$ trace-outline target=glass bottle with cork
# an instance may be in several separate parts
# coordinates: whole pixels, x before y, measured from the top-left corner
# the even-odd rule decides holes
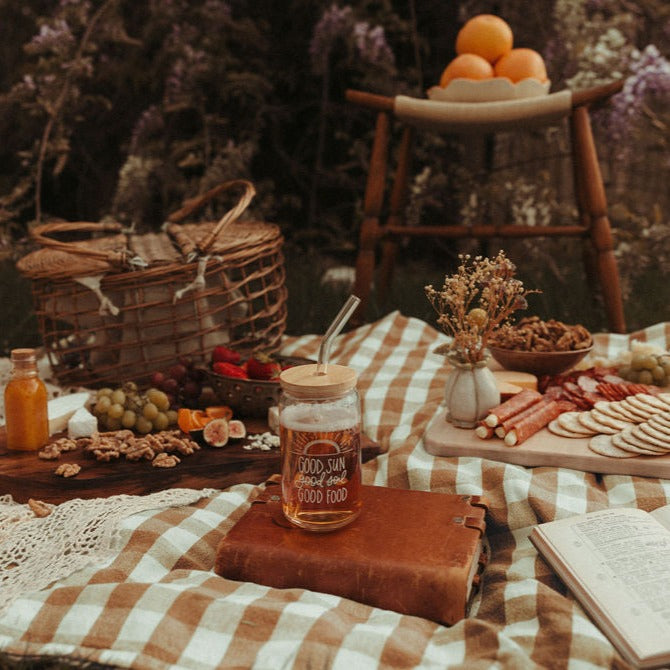
[[[11,350],[12,373],[11,378],[4,391],[7,448],[11,450],[34,451],[41,449],[49,440],[47,389],[37,373],[36,353],[34,349],[22,348]]]
[[[327,364],[329,345],[361,300],[352,295],[330,327],[323,339],[317,364],[297,366],[283,371],[280,376],[282,391],[279,402],[279,414],[282,472],[282,509],[288,521],[303,529],[320,532],[334,530],[353,522],[361,512],[361,450],[360,446],[361,418],[360,400],[356,389],[357,375],[353,369],[340,365]]]

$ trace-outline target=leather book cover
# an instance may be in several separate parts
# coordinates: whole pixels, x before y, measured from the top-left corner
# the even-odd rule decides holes
[[[482,496],[449,494],[369,486],[362,486],[363,511],[355,521],[341,529],[326,533],[315,533],[292,526],[282,515],[279,485],[268,484],[265,490],[221,541],[217,549],[214,571],[219,575],[232,580],[252,582],[276,588],[300,588],[337,595],[366,604],[451,625],[466,617],[469,602],[477,587],[480,573],[486,561],[483,543],[486,503]]]

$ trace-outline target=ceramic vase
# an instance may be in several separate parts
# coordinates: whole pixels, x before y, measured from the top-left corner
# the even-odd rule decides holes
[[[445,388],[445,397],[447,412],[447,420],[456,426],[464,428],[472,428],[476,426],[477,422],[484,418],[490,409],[500,403],[500,394],[493,373],[487,366],[487,359],[474,364],[458,362],[450,358],[449,361],[452,368],[448,373]]]

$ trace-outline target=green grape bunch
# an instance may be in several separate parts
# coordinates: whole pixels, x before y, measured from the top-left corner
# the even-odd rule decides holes
[[[662,387],[670,386],[670,352],[657,353],[641,352],[636,352],[632,356],[629,364],[620,367],[618,371],[619,375],[624,379],[629,382]]]
[[[142,394],[134,382],[129,381],[116,388],[102,388],[96,391],[96,398],[92,410],[98,421],[99,427],[103,430],[110,431],[124,429],[129,429],[141,434],[165,430],[177,424],[177,412],[170,407],[170,400],[165,391],[152,387]]]

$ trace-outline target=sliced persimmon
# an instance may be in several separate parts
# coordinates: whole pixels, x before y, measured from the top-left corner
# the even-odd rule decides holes
[[[187,408],[179,408],[177,415],[177,423],[179,427],[182,432],[187,433],[195,428],[192,418],[192,411]]]
[[[204,427],[213,417],[207,415],[205,411],[201,410],[191,410],[191,420],[193,423],[193,427],[190,429],[200,429]]]
[[[178,426],[183,432],[187,433],[194,430],[201,430],[213,417],[207,415],[205,411],[201,410],[194,410],[187,408],[180,408],[178,411],[177,422]]]
[[[229,406],[223,405],[225,406],[214,406],[205,408],[205,413],[208,417],[213,418],[223,418],[229,420],[233,417],[233,410]]]

